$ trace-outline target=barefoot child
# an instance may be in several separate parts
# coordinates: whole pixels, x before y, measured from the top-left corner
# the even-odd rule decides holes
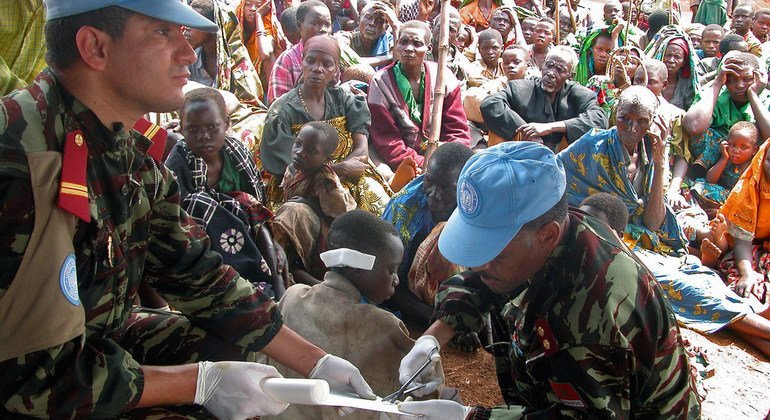
[[[292,148],[292,163],[287,167],[281,186],[284,191],[284,204],[278,209],[272,226],[275,238],[286,251],[290,269],[295,281],[307,284],[318,284],[323,277],[325,269],[319,257],[320,253],[326,250],[325,238],[328,227],[335,218],[345,212],[356,208],[356,203],[349,191],[341,185],[339,178],[330,166],[331,158],[339,143],[339,135],[336,129],[326,122],[309,122],[299,130]]]
[[[333,353],[347,358],[357,367],[377,395],[384,396],[399,389],[398,371],[400,360],[413,347],[414,341],[410,339],[405,325],[391,313],[374,306],[390,298],[399,282],[397,271],[403,255],[403,246],[394,226],[370,213],[360,210],[353,210],[338,217],[330,226],[328,237],[329,251],[322,256],[329,265],[323,283],[314,286],[296,285],[289,288],[279,304],[284,323],[310,342],[327,347]],[[338,419],[335,408],[293,405],[278,418],[293,419]],[[380,419],[378,412],[357,411],[353,417],[363,419]],[[273,361],[269,361],[288,377],[298,377],[298,375]]]

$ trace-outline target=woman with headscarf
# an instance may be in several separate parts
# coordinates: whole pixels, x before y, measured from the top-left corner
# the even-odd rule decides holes
[[[689,36],[675,25],[671,25],[661,29],[658,35],[660,36],[655,42],[648,47],[648,56],[663,61],[668,71],[668,85],[662,92],[665,99],[670,103],[686,111],[692,104],[699,86],[697,71],[697,66],[699,62],[696,51],[691,42]]]
[[[268,186],[268,199],[274,209],[283,199],[278,186],[287,166],[291,163],[291,149],[296,135],[303,124],[312,121],[324,121],[335,127],[340,135],[340,143],[333,156],[332,168],[352,194],[359,208],[369,211],[379,215],[389,200],[391,193],[387,184],[375,169],[368,157],[368,130],[371,123],[371,116],[364,97],[334,84],[339,74],[340,47],[336,39],[327,35],[318,35],[307,40],[304,45],[302,64],[302,76],[300,84],[276,100],[269,109],[262,136],[258,159],[263,167],[273,178]]]

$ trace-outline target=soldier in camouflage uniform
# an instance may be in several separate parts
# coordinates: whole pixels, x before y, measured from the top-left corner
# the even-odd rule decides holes
[[[170,415],[174,413],[159,406],[187,405],[174,411],[192,415],[244,418],[281,412],[287,405],[270,400],[261,390],[258,379],[280,375],[272,367],[248,362],[211,362],[223,360],[250,361],[261,351],[304,375],[327,380],[333,388],[352,390],[370,398],[375,398],[356,368],[347,361],[327,354],[284,327],[276,305],[209,250],[209,237],[179,206],[179,187],[169,170],[148,153],[158,126],[141,132],[131,129],[144,112],[169,112],[182,106],[188,66],[196,56],[181,34],[181,25],[215,32],[217,27],[178,0],[48,0],[47,41],[51,68],[42,72],[33,84],[0,100],[0,419],[22,414],[40,417],[112,417],[141,414]],[[145,281],[182,314],[146,311],[132,307],[141,281]],[[154,406],[145,414],[130,410]]]
[[[471,158],[462,171],[458,183],[458,208],[451,216],[439,240],[440,250],[451,262],[473,268],[444,282],[437,296],[435,321],[401,363],[400,378],[404,381],[456,333],[479,332],[484,314],[493,313],[494,347],[498,377],[507,408],[466,407],[450,401],[405,402],[400,405],[402,411],[423,415],[430,419],[513,419],[526,417],[549,418],[699,418],[700,405],[678,327],[661,290],[648,270],[640,263],[603,222],[580,211],[567,208],[564,167],[546,147],[531,142],[513,142],[485,150]],[[417,381],[431,385],[430,375],[422,375]]]

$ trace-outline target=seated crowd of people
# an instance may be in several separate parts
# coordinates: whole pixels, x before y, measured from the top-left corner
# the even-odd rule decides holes
[[[507,141],[536,141],[557,152],[567,168],[569,204],[576,206],[594,194],[607,192],[623,200],[630,216],[622,237],[655,274],[680,322],[707,334],[727,327],[770,355],[769,251],[763,244],[770,235],[763,226],[764,139],[770,136],[770,117],[764,49],[770,52],[770,41],[750,47],[761,26],[752,24],[770,11],[745,4],[736,5],[736,15],[748,10],[751,20],[731,20],[731,31],[717,24],[703,25],[697,36],[670,11],[655,7],[627,22],[622,3],[606,2],[602,21],[593,22],[578,1],[560,5],[583,25],[562,18],[558,41],[552,9],[474,0],[449,9],[449,48],[442,95],[436,92],[439,6],[418,12],[379,1],[359,1],[355,6],[310,0],[293,7],[275,2],[235,1],[235,11],[219,0],[191,0],[192,7],[221,26],[218,34],[185,34],[199,53],[192,74],[185,107],[179,112],[178,132],[185,138],[173,148],[167,162],[182,184],[186,210],[205,226],[226,261],[278,298],[294,283],[321,284],[327,269],[320,255],[329,249],[329,227],[337,217],[357,208],[391,221],[403,243],[403,259],[397,271],[400,284],[381,306],[424,328],[431,319],[436,292],[443,281],[465,269],[444,259],[436,246],[443,224],[455,208],[459,172],[473,152]],[[426,162],[427,150],[436,146],[430,137],[434,97],[442,100],[438,148]],[[207,56],[228,57],[208,62]]]
[[[285,324],[310,342],[352,361],[379,396],[398,389],[399,361],[415,346],[406,324],[423,331],[435,320],[444,282],[469,268],[452,263],[438,250],[441,232],[464,196],[457,185],[464,167],[475,154],[507,142],[535,142],[550,148],[565,171],[568,205],[604,222],[657,279],[678,322],[705,335],[727,328],[770,358],[770,142],[770,98],[768,80],[770,9],[758,9],[749,3],[737,3],[728,17],[705,10],[696,10],[697,25],[681,22],[678,0],[649,0],[640,7],[613,0],[604,2],[601,19],[578,0],[532,1],[463,0],[450,2],[446,72],[439,69],[440,2],[425,0],[305,0],[188,0],[190,6],[219,27],[215,34],[185,27],[184,36],[196,53],[182,109],[145,117],[169,130],[163,160],[178,181],[181,206],[210,236],[212,251],[278,303]],[[476,330],[454,337],[458,346],[487,344],[482,329],[496,328],[494,316]],[[143,308],[170,309],[166,301],[145,287],[139,292]],[[320,418],[316,407],[299,406],[285,411],[282,418]],[[282,364],[268,359],[283,375],[292,376]],[[334,417],[334,409],[323,409],[324,418]]]

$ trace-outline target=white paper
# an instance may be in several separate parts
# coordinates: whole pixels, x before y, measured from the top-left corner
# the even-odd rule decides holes
[[[363,399],[355,395],[331,391],[324,380],[308,379],[269,378],[261,381],[261,387],[273,400],[291,404],[316,405],[352,408],[414,417],[413,415],[399,411],[397,405],[389,402],[383,401],[379,397],[375,400]]]
[[[331,391],[329,396],[321,405],[331,406],[348,407],[372,411],[409,416],[414,416],[414,415],[402,412],[398,408],[396,404],[385,401],[382,401],[380,397],[375,400],[369,400],[360,398],[356,396]]]

